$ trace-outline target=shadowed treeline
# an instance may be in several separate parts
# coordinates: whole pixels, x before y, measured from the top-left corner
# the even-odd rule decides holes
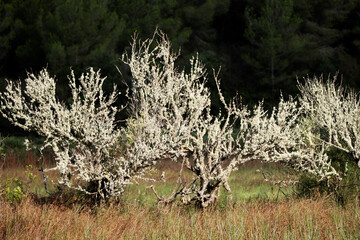
[[[156,27],[162,29],[169,37],[175,49],[181,49],[182,55],[178,62],[180,67],[186,66],[186,59],[198,52],[200,60],[210,68],[221,68],[222,87],[225,97],[229,98],[239,91],[246,103],[254,103],[263,98],[267,107],[272,106],[277,101],[280,90],[286,95],[297,93],[296,84],[296,76],[333,73],[339,71],[345,85],[358,89],[360,72],[359,61],[360,31],[358,26],[360,22],[360,2],[355,0],[315,0],[224,0],[199,0],[195,1],[181,0],[168,1],[122,0],[84,0],[78,1],[56,0],[43,1],[37,0],[2,0],[0,6],[0,88],[4,89],[5,79],[24,79],[27,71],[36,73],[46,66],[51,75],[56,75],[59,95],[66,102],[70,101],[66,77],[72,68],[78,75],[91,66],[102,69],[102,75],[107,77],[104,88],[109,91],[115,82],[124,93],[125,86],[120,80],[129,78],[129,72],[119,61],[121,54],[126,51],[134,31],[143,39],[150,37]],[[5,120],[1,120],[1,132],[13,133],[15,129],[9,126]],[[212,90],[216,91],[215,83],[209,80],[208,85]],[[122,75],[118,74],[115,64],[122,70]],[[124,103],[125,97],[119,97],[119,104]],[[220,106],[220,101],[214,101],[216,109]]]

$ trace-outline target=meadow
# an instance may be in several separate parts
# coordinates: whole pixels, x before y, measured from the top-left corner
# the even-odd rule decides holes
[[[140,180],[127,188],[121,199],[98,206],[93,205],[82,200],[80,195],[65,194],[56,196],[47,194],[44,189],[41,173],[36,169],[39,165],[37,154],[33,152],[15,151],[8,150],[0,168],[0,182],[2,191],[0,198],[0,239],[360,239],[360,208],[359,199],[355,198],[343,205],[339,205],[331,195],[315,194],[300,197],[296,189],[290,186],[284,187],[279,190],[279,186],[264,180],[263,172],[275,179],[283,179],[289,172],[284,170],[282,166],[274,164],[264,164],[256,161],[239,166],[238,170],[233,173],[230,179],[230,186],[232,190],[232,200],[224,190],[216,205],[206,209],[201,209],[191,205],[184,205],[176,202],[168,206],[158,206],[156,197],[149,187],[152,184],[159,194],[165,196],[170,194],[177,180],[180,165],[173,162],[161,162],[150,171],[152,177],[160,180],[160,175],[165,172],[166,181],[146,182]],[[23,178],[25,170],[25,166],[30,164],[34,166],[32,173],[36,175],[35,179],[30,183],[28,193],[19,201],[10,201],[6,196],[4,188],[8,179]],[[50,192],[55,192],[57,188],[51,183],[56,177],[56,173],[52,173],[47,180]],[[45,164],[52,165],[52,159],[51,154],[45,155]]]

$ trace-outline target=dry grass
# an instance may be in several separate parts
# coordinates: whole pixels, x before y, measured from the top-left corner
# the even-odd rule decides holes
[[[63,205],[61,199],[50,202],[39,201],[29,195],[20,203],[11,204],[4,196],[0,196],[0,239],[360,239],[360,204],[356,200],[347,204],[344,208],[337,205],[330,199],[320,197],[312,199],[284,198],[277,200],[270,192],[271,187],[261,181],[261,175],[254,172],[259,166],[253,163],[239,169],[232,177],[230,183],[234,192],[235,202],[228,206],[224,200],[216,208],[203,210],[188,206],[157,207],[155,198],[150,191],[146,189],[147,184],[142,183],[130,187],[121,202],[95,208],[84,204],[76,203]],[[171,163],[161,163],[156,174],[160,175],[164,169],[169,183],[158,183],[156,188],[165,193],[171,191],[171,184],[176,181],[179,165]],[[22,175],[24,170],[23,165],[19,166],[18,162],[8,156],[8,165],[0,171],[0,182],[4,182],[7,178]],[[268,191],[267,198],[255,197],[258,191]],[[29,155],[28,163],[36,164],[35,156]],[[36,188],[41,188],[41,177],[38,173],[39,178],[35,182]]]
[[[42,159],[39,154],[37,154],[32,151],[23,152],[19,153],[9,150],[11,151],[7,151],[5,157],[0,161],[4,164],[3,165],[1,164],[3,169],[16,169],[20,167],[23,167],[27,165],[39,166],[40,164],[44,163],[45,167],[50,166],[54,164],[54,160],[53,156],[49,153],[44,153],[44,158]]]
[[[190,208],[176,206],[164,208],[153,208],[119,204],[96,210],[92,210],[77,204],[69,208],[59,206],[55,204],[45,204],[39,205],[29,198],[17,205],[12,205],[5,201],[1,201],[0,216],[0,236],[4,239],[314,239],[358,239],[360,235],[360,210],[359,205],[350,205],[344,209],[337,206],[323,198],[316,200],[300,200],[257,202],[240,203],[226,210],[216,209],[199,210]]]

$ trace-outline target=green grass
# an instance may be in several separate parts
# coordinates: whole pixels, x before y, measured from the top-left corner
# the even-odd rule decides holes
[[[257,162],[238,167],[240,168],[233,172],[229,180],[229,184],[232,191],[232,204],[241,201],[252,201],[260,199],[265,200],[279,200],[289,196],[294,193],[293,192],[291,187],[283,187],[279,192],[279,187],[270,183],[265,181],[263,176],[259,170],[262,169],[277,176],[282,175],[281,167],[269,164],[262,164]],[[166,170],[167,166],[159,166],[160,170],[158,170],[152,175],[154,179],[159,179],[162,172],[164,169],[168,180],[167,181],[147,182],[139,180],[138,183],[133,183],[127,187],[121,199],[128,203],[135,203],[141,206],[151,207],[157,205],[157,199],[153,192],[148,186],[153,185],[160,196],[168,197],[177,186],[176,182],[177,178],[177,169]],[[48,196],[44,188],[41,172],[40,173],[35,166],[32,172],[36,175],[36,177],[29,186],[29,191],[40,197],[44,197]],[[8,168],[3,170],[1,174],[0,182],[3,186],[7,179],[17,177],[25,181],[25,167],[20,167],[16,168]],[[57,173],[48,173],[48,189],[51,193],[56,191],[56,185],[52,183],[57,181]],[[230,194],[222,187],[219,204],[223,205],[228,203],[228,198]],[[191,172],[186,174],[191,177]]]
[[[259,169],[269,172],[278,177],[284,175],[282,168],[275,164],[262,164],[258,162],[247,164],[239,167],[239,169],[233,172],[229,180],[229,184],[232,191],[232,204],[243,201],[270,200],[281,200],[290,196],[294,193],[291,186],[282,187],[280,192],[278,186],[264,180],[264,177]],[[159,166],[160,170],[154,174],[154,178],[158,180],[163,169],[166,172],[165,176],[169,176],[167,182],[145,182],[139,181],[139,183],[128,186],[122,199],[128,203],[135,203],[141,206],[150,207],[156,205],[157,201],[155,194],[148,186],[153,185],[160,196],[168,197],[176,186],[177,172],[176,168],[171,170],[165,170],[167,166]],[[218,205],[224,207],[229,203],[228,200],[230,194],[222,187],[220,198],[218,201]],[[191,172],[187,174],[190,176]]]

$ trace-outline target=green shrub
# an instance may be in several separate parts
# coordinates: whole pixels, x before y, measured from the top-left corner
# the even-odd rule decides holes
[[[25,195],[23,188],[23,182],[19,179],[15,177],[16,178],[9,178],[6,183],[5,190],[5,195],[7,199],[8,200],[13,203],[14,202],[20,202]]]
[[[6,199],[12,203],[19,202],[24,198],[29,191],[30,187],[31,184],[36,177],[37,176],[32,173],[33,166],[31,165],[27,165],[26,168],[24,175],[24,180],[21,179],[16,177],[7,179],[5,187],[5,195]]]

